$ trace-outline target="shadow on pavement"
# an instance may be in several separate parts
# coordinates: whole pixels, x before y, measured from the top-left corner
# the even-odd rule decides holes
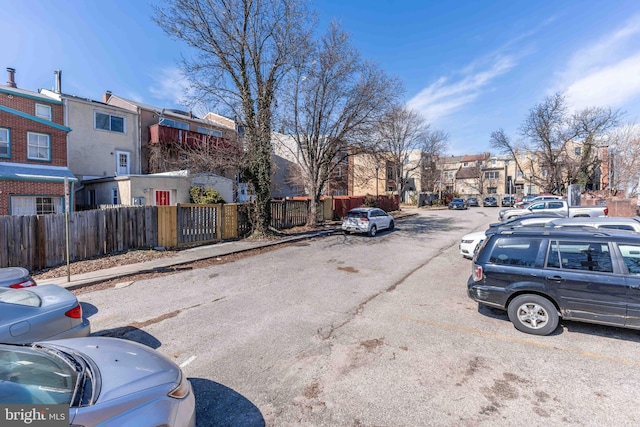
[[[210,380],[199,378],[189,378],[194,390],[196,402],[196,418],[198,427],[221,426],[265,427],[265,421],[260,411],[252,402],[233,390],[223,385]]]

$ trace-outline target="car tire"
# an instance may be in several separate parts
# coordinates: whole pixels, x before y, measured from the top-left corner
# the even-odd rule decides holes
[[[370,237],[374,237],[376,235],[377,231],[377,227],[374,225],[372,225],[368,233]]]
[[[395,225],[394,226],[394,222],[392,219],[389,224],[388,229],[389,231],[393,230]]]
[[[508,306],[508,317],[517,329],[523,332],[535,335],[548,335],[556,330],[559,322],[559,314],[554,304],[546,298],[539,295],[531,294],[526,294],[515,297]]]
[[[350,233],[351,232],[347,230],[343,230],[343,232],[345,235],[349,235]]]

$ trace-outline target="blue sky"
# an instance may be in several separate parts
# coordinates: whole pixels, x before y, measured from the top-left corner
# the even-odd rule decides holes
[[[364,58],[375,62],[389,74],[400,79],[405,86],[404,101],[424,115],[433,127],[450,135],[450,155],[489,151],[489,133],[501,128],[514,137],[530,109],[554,92],[564,91],[571,106],[576,109],[594,106],[618,108],[626,112],[625,121],[636,123],[640,120],[640,2],[616,0],[509,1],[451,0],[315,0],[311,6],[318,11],[321,29],[333,18],[340,22]],[[177,108],[182,89],[176,58],[190,53],[186,46],[167,38],[151,19],[151,6],[157,1],[137,0],[0,0],[1,27],[0,68],[15,67],[18,87],[35,91],[40,88],[54,88],[54,70],[62,69],[62,90],[66,93],[98,100],[105,91],[162,107]]]

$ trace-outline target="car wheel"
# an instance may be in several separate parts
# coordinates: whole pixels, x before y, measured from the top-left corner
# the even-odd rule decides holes
[[[376,235],[377,231],[377,227],[374,225],[372,225],[369,231],[369,236],[374,237]]]
[[[559,315],[553,303],[546,298],[533,294],[524,294],[513,299],[508,307],[508,317],[517,329],[523,332],[536,335],[547,335],[556,330],[559,322]]]
[[[389,229],[390,231],[394,229],[394,222],[395,221],[391,220],[388,227],[388,231]]]
[[[351,232],[347,230],[343,230],[343,231],[345,235],[349,235],[350,233]]]

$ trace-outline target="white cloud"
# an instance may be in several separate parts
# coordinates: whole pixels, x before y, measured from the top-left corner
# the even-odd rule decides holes
[[[638,51],[638,42],[640,35],[640,15],[635,15],[624,23],[622,27],[613,32],[602,37],[594,43],[576,52],[569,60],[565,69],[559,73],[559,80],[554,91],[566,91],[570,105],[576,109],[595,106],[610,106],[618,108],[634,100],[640,99],[640,55]]]
[[[161,69],[151,76],[152,80],[154,84],[149,88],[149,92],[157,99],[165,102],[169,104],[185,105],[188,92],[188,82],[179,69],[174,67]]]
[[[596,106],[605,106],[620,107],[640,97],[640,53],[609,66],[597,69],[581,77],[570,84],[567,89],[568,101],[574,108],[579,109]]]

